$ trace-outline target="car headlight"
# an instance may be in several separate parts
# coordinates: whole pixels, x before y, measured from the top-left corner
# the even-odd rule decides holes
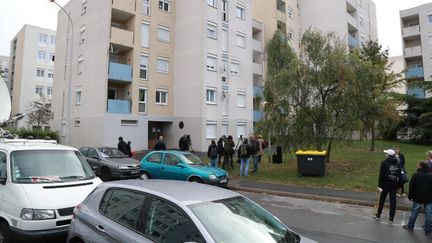
[[[118,165],[118,168],[121,169],[128,169],[130,168],[126,165]]]
[[[209,174],[209,179],[212,180],[216,180],[217,178],[215,175],[211,174],[210,176]]]
[[[25,208],[23,209],[22,210],[20,216],[23,220],[40,220],[55,219],[56,217],[55,212],[54,210],[46,209],[29,209]]]

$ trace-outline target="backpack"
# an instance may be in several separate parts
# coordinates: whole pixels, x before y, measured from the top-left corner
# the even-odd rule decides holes
[[[215,158],[213,157],[217,157],[218,153],[216,148],[217,147],[213,146],[210,151],[210,157]]]
[[[247,153],[247,150],[246,145],[241,145],[240,150],[240,155],[241,157],[249,155]]]

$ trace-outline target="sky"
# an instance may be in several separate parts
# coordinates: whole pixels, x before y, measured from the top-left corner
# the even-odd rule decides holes
[[[56,30],[57,20],[58,6],[48,0],[0,0],[0,55],[8,56],[10,52],[10,42],[22,27],[26,24],[33,25],[49,29]],[[378,39],[383,48],[390,50],[390,56],[402,55],[402,50],[401,35],[399,17],[399,10],[410,8],[430,2],[432,2],[432,0],[373,0],[376,5],[378,28]],[[55,0],[62,6],[69,0]]]

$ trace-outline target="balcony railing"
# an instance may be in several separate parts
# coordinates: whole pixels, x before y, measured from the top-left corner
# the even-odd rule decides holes
[[[402,33],[403,31],[403,36],[405,37],[409,36],[413,36],[420,35],[420,26],[418,25],[413,25],[415,26],[411,26],[403,28]]]
[[[263,120],[264,118],[264,112],[260,111],[253,111],[253,122],[259,122]]]
[[[404,53],[405,57],[412,57],[421,56],[422,54],[422,50],[421,46],[415,46],[417,47],[413,47],[405,48]]]
[[[263,86],[253,86],[253,91],[254,97],[258,96],[263,97]]]
[[[128,100],[118,100],[108,99],[107,104],[107,112],[109,113],[126,114],[130,114],[131,112],[131,108],[130,101]]]
[[[253,68],[253,72],[254,74],[263,75],[263,64],[256,63],[252,63]]]
[[[113,27],[111,27],[111,42],[125,47],[132,48],[133,48],[134,44],[134,39],[133,32],[119,28]]]
[[[359,46],[359,40],[356,38],[350,35],[348,35],[349,41],[349,46],[355,48],[359,48],[360,44]]]
[[[121,10],[121,11],[130,13],[134,13],[135,11],[135,0],[112,0],[112,5],[113,9]]]
[[[122,64],[110,62],[109,67],[109,74],[108,76],[110,80],[113,80],[127,82],[132,82],[132,69],[131,65],[127,64]]]
[[[417,97],[415,98],[419,98],[421,99],[425,98],[425,92],[422,88],[416,87],[408,87],[407,94],[410,95]]]
[[[405,76],[407,78],[413,78],[424,77],[424,71],[423,67],[414,67],[416,68],[411,68],[406,71]]]
[[[263,52],[263,43],[260,41],[253,39],[252,38],[253,50],[260,52]]]

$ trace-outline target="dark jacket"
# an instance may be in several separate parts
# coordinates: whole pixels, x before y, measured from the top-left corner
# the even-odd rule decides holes
[[[401,165],[402,170],[405,171],[406,171],[405,168],[405,158],[403,154],[399,153],[399,161]]]
[[[418,169],[416,173],[413,174],[409,184],[409,192],[408,197],[409,199],[414,201],[415,202],[425,204],[423,203],[428,203],[432,202],[432,174],[427,173],[427,170],[419,169]]]
[[[224,143],[223,138],[219,138],[219,140],[217,142],[218,150],[220,155],[223,155],[224,153]]]
[[[235,145],[233,140],[228,139],[225,141],[225,145],[224,149],[225,153],[229,155],[234,154],[235,151],[234,150]]]
[[[129,154],[128,144],[126,142],[122,141],[121,140],[118,144],[117,148],[124,154],[127,155]]]
[[[158,141],[155,146],[154,149],[155,150],[166,150],[166,146],[164,142],[162,141]]]
[[[217,145],[216,144],[212,145],[213,144],[209,145],[208,150],[207,157],[212,158],[217,158],[218,153],[219,155],[219,150]],[[216,150],[216,156],[211,156],[211,151],[214,147]]]
[[[239,147],[238,151],[239,149],[239,157],[242,158],[249,158],[253,153],[251,146],[248,144],[243,144]],[[246,155],[241,155],[241,150],[244,145],[246,148],[246,153],[247,151]]]
[[[389,190],[392,189],[396,188],[400,185],[401,171],[401,166],[395,156],[389,156],[383,161],[381,163],[379,176],[378,187]]]

